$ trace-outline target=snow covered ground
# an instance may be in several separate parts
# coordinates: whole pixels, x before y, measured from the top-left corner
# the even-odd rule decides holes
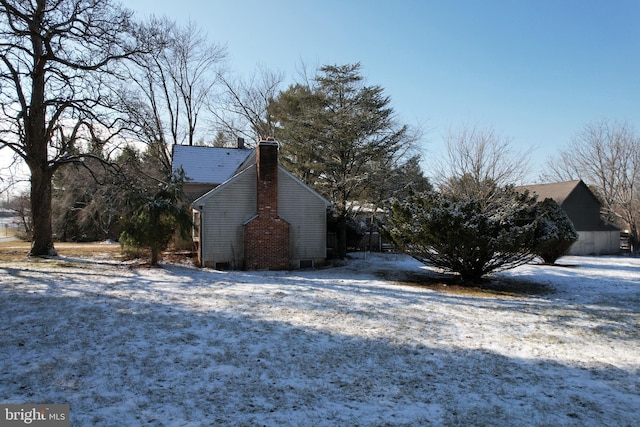
[[[388,254],[350,260],[345,266],[309,271],[281,272],[224,272],[173,265],[160,269],[134,268],[106,259],[81,260],[65,258],[0,264],[0,403],[69,403],[72,426],[159,426],[266,425],[270,426],[439,425],[636,426],[640,417],[640,258],[623,257],[568,257],[561,259],[564,267],[529,265],[498,275],[503,280],[520,279],[545,284],[532,294],[499,294],[419,287],[404,283],[411,277],[433,273],[406,256]]]

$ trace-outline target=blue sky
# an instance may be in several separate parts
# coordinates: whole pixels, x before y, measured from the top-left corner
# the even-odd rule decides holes
[[[534,163],[541,169],[547,157],[558,153],[578,130],[590,121],[606,117],[627,121],[640,133],[640,0],[476,0],[423,0],[326,0],[320,1],[288,0],[181,0],[128,0],[124,3],[140,15],[165,15],[182,23],[192,18],[208,35],[209,39],[227,46],[230,68],[247,77],[260,65],[283,72],[293,81],[302,61],[312,68],[327,64],[361,63],[368,84],[383,86],[402,122],[423,125],[425,157],[435,156],[442,147],[443,136],[449,128],[456,129],[467,123],[493,127],[500,135],[513,138],[518,147],[534,147]]]
[[[291,83],[304,63],[312,70],[321,65],[360,62],[368,84],[382,86],[403,123],[421,126],[424,130],[423,146],[426,169],[432,160],[440,158],[444,145],[444,135],[467,124],[494,128],[499,135],[513,139],[517,149],[533,149],[533,171],[529,182],[537,181],[548,157],[558,155],[576,133],[589,122],[606,117],[626,121],[640,134],[640,0],[388,0],[124,0],[142,19],[145,15],[167,16],[179,22],[195,21],[207,34],[210,40],[227,46],[229,67],[242,76],[249,76],[261,66],[283,72]]]

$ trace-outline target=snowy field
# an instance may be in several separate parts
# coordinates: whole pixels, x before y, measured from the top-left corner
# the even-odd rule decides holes
[[[564,267],[529,265],[498,275],[507,282],[515,278],[543,284],[528,294],[499,294],[419,287],[404,283],[413,276],[433,274],[409,257],[390,254],[350,260],[345,266],[309,271],[281,272],[224,272],[173,265],[160,269],[134,268],[106,259],[83,260],[64,258],[0,264],[0,403],[69,403],[72,426],[355,426],[388,425],[485,426],[637,426],[640,419],[640,257],[567,257],[560,260]]]

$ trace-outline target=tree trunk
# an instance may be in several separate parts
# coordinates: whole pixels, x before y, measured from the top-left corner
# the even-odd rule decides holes
[[[33,234],[30,256],[53,256],[57,255],[53,243],[51,219],[52,201],[52,189],[51,185],[52,179],[51,173],[45,163],[44,168],[35,167],[31,169],[31,218]]]
[[[25,112],[25,144],[28,164],[31,174],[31,201],[32,241],[31,256],[57,255],[53,243],[51,218],[52,208],[52,183],[53,169],[49,167],[48,152],[49,139],[46,130],[45,77],[47,60],[43,40],[38,35],[39,27],[42,23],[42,16],[38,14],[30,25],[33,50],[33,70],[31,74],[31,98],[29,102],[29,107]],[[40,12],[45,6],[45,2],[38,2],[37,7]]]
[[[157,266],[158,264],[159,249],[155,246],[152,246],[151,251],[151,260],[150,265],[153,266]]]

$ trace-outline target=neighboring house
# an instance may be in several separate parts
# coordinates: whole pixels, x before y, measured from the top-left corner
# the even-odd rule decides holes
[[[600,215],[601,205],[598,199],[582,180],[544,184],[530,185],[519,187],[537,195],[539,201],[549,198],[555,200],[566,213],[572,222],[578,234],[578,240],[570,247],[569,255],[597,255],[618,254],[620,250],[620,229],[602,220]]]
[[[197,249],[200,265],[220,269],[276,270],[321,266],[326,262],[326,213],[329,202],[289,172],[278,163],[278,143],[273,140],[261,140],[255,150],[225,149],[185,146],[174,146],[174,170],[181,166],[191,180],[184,188],[192,195],[204,192],[191,203],[194,213],[194,229],[193,238]]]

